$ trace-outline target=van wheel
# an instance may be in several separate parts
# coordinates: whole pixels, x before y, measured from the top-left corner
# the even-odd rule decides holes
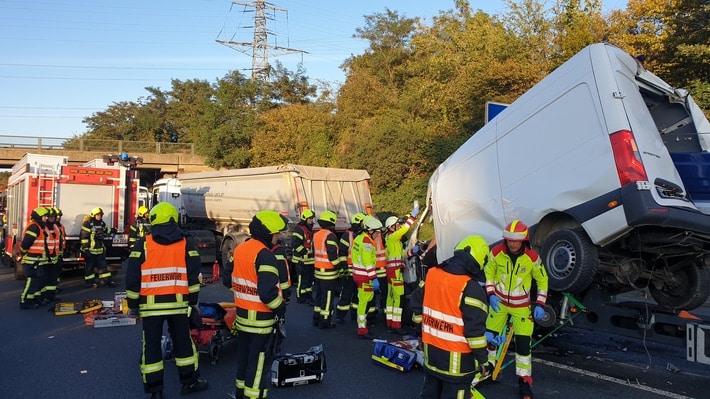
[[[659,284],[651,283],[649,286],[650,293],[654,300],[661,306],[672,309],[694,310],[704,304],[710,295],[710,270],[697,263],[695,263],[679,270],[675,271],[671,280],[663,282]]]
[[[546,238],[541,249],[542,261],[548,273],[549,289],[561,292],[579,293],[589,287],[593,280],[599,262],[596,248],[582,228],[566,229],[555,231]]]

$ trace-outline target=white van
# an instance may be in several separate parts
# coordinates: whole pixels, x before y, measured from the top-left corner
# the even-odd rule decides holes
[[[675,309],[693,309],[704,303],[710,293],[710,274],[707,262],[710,245],[710,216],[699,209],[688,194],[670,153],[705,153],[710,146],[710,123],[686,91],[673,88],[648,71],[633,57],[612,45],[600,43],[586,47],[519,98],[476,133],[441,165],[430,178],[428,199],[432,212],[439,260],[450,256],[458,240],[469,234],[482,234],[491,244],[501,240],[502,228],[513,219],[519,219],[530,226],[532,247],[538,250],[547,269],[551,290],[580,294],[596,281],[615,294],[646,286],[660,306]]]

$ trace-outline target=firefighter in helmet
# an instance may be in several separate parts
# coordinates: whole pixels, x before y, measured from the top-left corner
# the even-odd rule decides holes
[[[21,263],[26,280],[20,296],[20,309],[31,309],[39,307],[41,299],[42,290],[46,283],[47,278],[45,265],[48,261],[48,256],[45,243],[46,239],[46,232],[45,228],[48,212],[46,208],[38,207],[33,210],[30,217],[30,222],[25,231],[19,246],[19,254],[21,257]]]
[[[500,335],[510,316],[514,333],[516,370],[521,398],[532,399],[531,352],[531,337],[534,325],[533,319],[538,320],[542,319],[545,313],[544,308],[547,299],[548,277],[539,256],[530,246],[527,226],[519,220],[514,220],[503,229],[504,242],[494,247],[485,267],[486,282],[485,286],[491,309],[487,322],[487,335],[489,339],[488,356],[490,362],[495,362],[496,348],[503,340]],[[532,305],[530,296],[533,279],[536,283],[537,295]]]
[[[98,287],[100,284],[109,287],[115,286],[106,261],[106,249],[104,243],[104,238],[110,234],[110,230],[103,220],[104,213],[102,208],[98,207],[91,210],[89,217],[82,225],[80,235],[80,248],[85,259],[85,274],[84,279],[87,286],[92,287]],[[99,283],[96,282],[95,268],[99,273]]]
[[[340,235],[339,248],[340,263],[345,266],[341,270],[341,294],[336,307],[336,320],[339,325],[345,323],[345,314],[350,310],[352,320],[356,320],[357,300],[357,288],[353,278],[352,248],[355,237],[362,231],[362,223],[365,216],[363,213],[356,213],[351,218],[351,227]]]
[[[386,324],[389,332],[401,335],[408,333],[402,327],[402,299],[404,296],[404,284],[403,271],[405,267],[406,252],[404,249],[403,240],[405,235],[414,223],[415,219],[419,212],[419,208],[416,204],[405,220],[402,224],[397,216],[390,216],[385,222],[385,245],[387,261],[386,267],[387,285],[387,293],[385,313],[386,319]]]
[[[138,315],[142,318],[143,338],[143,349],[140,365],[143,381],[144,391],[150,394],[152,398],[163,398],[163,376],[164,372],[161,340],[165,321],[172,340],[175,358],[183,395],[203,391],[208,388],[208,382],[200,377],[198,365],[198,353],[191,338],[189,317],[191,313],[198,312],[197,307],[200,288],[199,277],[201,263],[197,247],[192,238],[177,226],[178,213],[174,206],[167,202],[161,202],[152,208],[149,215],[152,226],[152,233],[137,240],[131,251],[126,268],[126,294],[131,315]]]
[[[269,370],[274,350],[272,345],[277,346],[273,341],[274,330],[286,312],[286,306],[281,292],[277,258],[270,250],[273,246],[274,236],[287,229],[287,222],[283,216],[274,211],[264,210],[256,213],[249,225],[251,237],[236,247],[234,251],[233,261],[232,270],[227,269],[223,283],[233,291],[236,310],[236,318],[232,328],[237,331],[236,344],[236,398],[265,398],[270,384]]]
[[[295,265],[297,276],[298,274],[296,289],[297,303],[307,303],[314,306],[313,292],[314,274],[314,264],[312,242],[315,213],[309,209],[304,209],[301,215],[300,221],[296,226],[292,234],[291,245],[293,252],[292,260]]]
[[[318,223],[321,229],[313,235],[315,283],[316,294],[313,318],[314,326],[323,329],[336,327],[332,320],[332,316],[336,301],[336,294],[339,289],[340,276],[342,265],[340,260],[338,240],[334,232],[337,216],[333,211],[323,211],[319,217]]]
[[[141,206],[138,208],[136,221],[130,226],[129,241],[129,248],[132,248],[138,238],[142,238],[143,237],[150,232],[149,209],[145,206]]]
[[[358,302],[357,309],[357,336],[366,339],[371,339],[374,337],[370,332],[367,325],[367,315],[374,311],[374,300],[375,296],[374,292],[378,282],[376,274],[376,267],[377,247],[374,240],[375,233],[380,231],[382,224],[377,218],[367,215],[363,220],[363,231],[354,239],[352,249],[353,276],[357,289]]]
[[[46,265],[46,274],[47,278],[46,283],[42,290],[42,303],[47,303],[60,300],[56,297],[57,287],[61,271],[62,244],[63,238],[62,232],[59,224],[57,220],[58,216],[58,210],[52,207],[47,209],[47,221],[45,224],[45,232],[47,239],[48,262]]]
[[[488,373],[486,365],[487,358],[486,323],[488,308],[486,293],[479,283],[483,278],[483,267],[489,254],[489,246],[482,237],[473,235],[465,238],[457,244],[452,257],[435,267],[430,268],[424,281],[412,295],[411,304],[414,321],[422,324],[422,340],[424,347],[424,364],[425,378],[420,397],[424,399],[435,398],[463,398],[470,389],[472,380]]]

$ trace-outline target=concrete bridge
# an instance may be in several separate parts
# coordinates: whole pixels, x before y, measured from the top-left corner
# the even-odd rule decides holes
[[[70,164],[79,165],[94,159],[99,159],[106,155],[117,155],[123,152],[127,153],[132,157],[142,158],[143,164],[136,165],[135,169],[155,172],[159,174],[169,174],[188,173],[215,170],[205,165],[203,158],[194,154],[194,145],[190,143],[138,142],[115,140],[102,140],[90,139],[43,137],[15,136],[0,135],[0,168],[10,168],[16,163],[27,153],[45,154],[67,156]]]

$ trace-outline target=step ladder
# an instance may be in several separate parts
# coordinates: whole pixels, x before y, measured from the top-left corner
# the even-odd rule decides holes
[[[50,208],[55,207],[56,199],[56,182],[58,178],[58,170],[52,165],[39,165],[37,179],[38,177],[38,197],[37,206],[40,207]]]

